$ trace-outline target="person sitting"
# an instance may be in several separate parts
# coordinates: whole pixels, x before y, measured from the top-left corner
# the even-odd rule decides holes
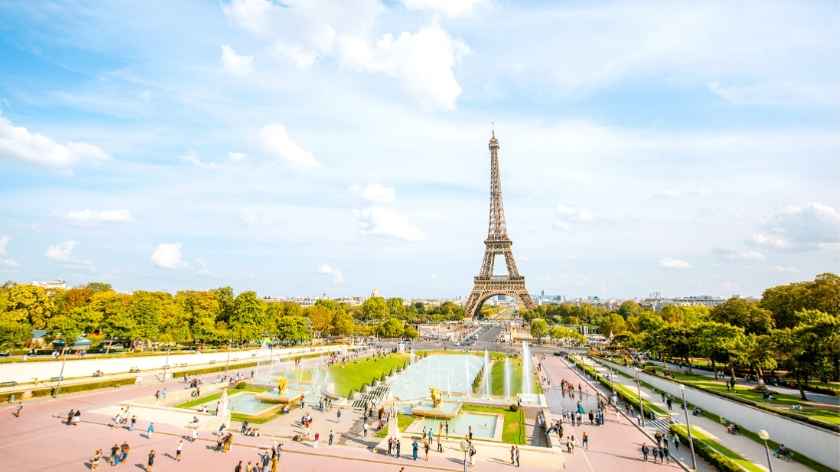
[[[692,415],[695,416],[699,416],[702,414],[702,410],[698,409],[700,408],[695,407],[692,412]]]
[[[726,428],[728,433],[733,434],[737,434],[738,430],[738,429],[737,425],[733,423],[729,423]]]
[[[780,444],[776,450],[774,452],[774,456],[778,458],[787,457],[790,455],[790,450],[785,447],[784,444]]]

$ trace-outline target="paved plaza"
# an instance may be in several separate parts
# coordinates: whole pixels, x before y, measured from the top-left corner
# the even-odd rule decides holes
[[[260,455],[282,442],[280,470],[311,471],[335,470],[398,471],[403,467],[407,470],[463,470],[463,454],[458,441],[444,441],[444,453],[432,452],[429,459],[411,460],[411,439],[404,436],[400,459],[383,454],[385,438],[362,434],[360,414],[348,407],[342,408],[342,418],[338,419],[335,408],[325,412],[303,408],[260,426],[261,437],[245,437],[235,432],[234,445],[226,455],[215,450],[217,436],[208,428],[201,428],[197,442],[185,442],[182,462],[175,462],[174,457],[179,438],[188,433],[184,417],[175,416],[164,406],[160,410],[135,408],[139,420],[135,430],[111,426],[113,414],[126,402],[136,403],[153,397],[155,391],[165,387],[173,394],[185,388],[183,382],[174,382],[140,385],[70,395],[27,403],[20,417],[13,416],[14,406],[5,407],[0,415],[0,450],[4,470],[27,471],[50,471],[89,470],[89,459],[98,447],[106,452],[114,444],[129,443],[131,450],[128,463],[116,467],[131,470],[142,469],[149,451],[154,449],[158,455],[154,471],[194,470],[231,471],[239,461],[257,463]],[[659,464],[641,461],[640,446],[652,440],[626,418],[610,411],[603,426],[566,427],[566,435],[573,434],[578,444],[571,455],[557,445],[553,448],[521,446],[521,469],[539,471],[563,470],[591,472],[605,470],[639,471],[682,470],[677,464]],[[476,440],[477,455],[471,470],[491,471],[512,470],[509,445]],[[543,360],[543,374],[555,386],[563,379],[577,385],[582,378],[561,358],[549,357]],[[298,420],[305,411],[313,416],[312,432],[320,433],[320,443],[291,441],[291,436],[303,430]],[[63,420],[70,408],[82,410],[82,422],[77,426],[66,425]],[[145,433],[149,419],[145,415],[152,415],[155,421],[155,431],[149,439]],[[589,449],[580,448],[580,439],[585,431],[590,436]],[[333,446],[326,444],[330,429],[336,434]],[[217,378],[215,374],[204,378],[208,383]],[[593,388],[584,383],[582,387],[590,394]],[[99,469],[112,469],[110,465],[102,464]],[[239,423],[234,423],[231,430],[238,431]]]

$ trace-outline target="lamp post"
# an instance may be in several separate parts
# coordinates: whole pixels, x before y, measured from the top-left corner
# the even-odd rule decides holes
[[[63,379],[64,369],[65,371],[66,357],[66,338],[62,347],[62,354],[61,352],[62,361],[57,385],[54,392],[53,397],[56,398],[60,392]]]
[[[645,425],[645,417],[644,410],[643,401],[640,388],[640,383],[639,374],[640,370],[637,366],[634,370],[636,375],[635,378],[637,385],[637,389],[639,401],[640,412],[641,416],[640,417],[640,424],[643,428]]]
[[[680,389],[681,391],[683,408],[686,420],[686,427],[691,453],[692,469],[696,471],[696,461],[690,424],[689,420],[689,416],[685,394],[685,385],[680,384]]]
[[[769,433],[765,430],[761,429],[758,433],[759,438],[762,439],[762,443],[763,442],[768,464],[769,472],[773,472],[773,468],[770,454],[767,442],[770,437]]]

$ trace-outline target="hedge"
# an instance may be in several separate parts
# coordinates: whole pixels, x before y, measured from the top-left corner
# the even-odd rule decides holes
[[[735,452],[725,447],[704,433],[696,427],[691,427],[692,437],[695,451],[722,472],[765,472],[765,469],[744,458]],[[671,431],[675,433],[684,444],[688,444],[687,426],[680,424],[672,424]]]
[[[577,357],[570,357],[573,363],[582,370],[608,388],[615,388],[616,394],[632,405],[638,410],[640,405],[640,400],[636,394],[628,391],[627,388],[620,384],[614,384],[592,367],[578,360]],[[645,412],[650,412],[660,416],[669,416],[669,413],[664,410],[660,407],[647,400],[642,400],[644,405]]]
[[[130,384],[134,384],[136,379],[133,377],[111,380],[105,380],[97,382],[63,385],[61,388],[60,394],[72,393],[108,387],[117,387]],[[38,388],[31,390],[33,397],[41,397],[50,395],[55,385],[51,386]],[[15,396],[16,401],[21,399],[23,391],[12,393],[4,393],[0,394],[0,402],[9,402],[12,395]]]

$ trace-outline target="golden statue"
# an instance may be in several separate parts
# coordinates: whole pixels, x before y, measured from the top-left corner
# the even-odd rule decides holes
[[[280,377],[278,380],[278,386],[277,384],[278,392],[282,395],[287,387],[288,381],[285,377],[284,377]]]
[[[434,408],[436,408],[440,405],[441,401],[441,395],[439,390],[433,387],[430,390],[432,403]]]

